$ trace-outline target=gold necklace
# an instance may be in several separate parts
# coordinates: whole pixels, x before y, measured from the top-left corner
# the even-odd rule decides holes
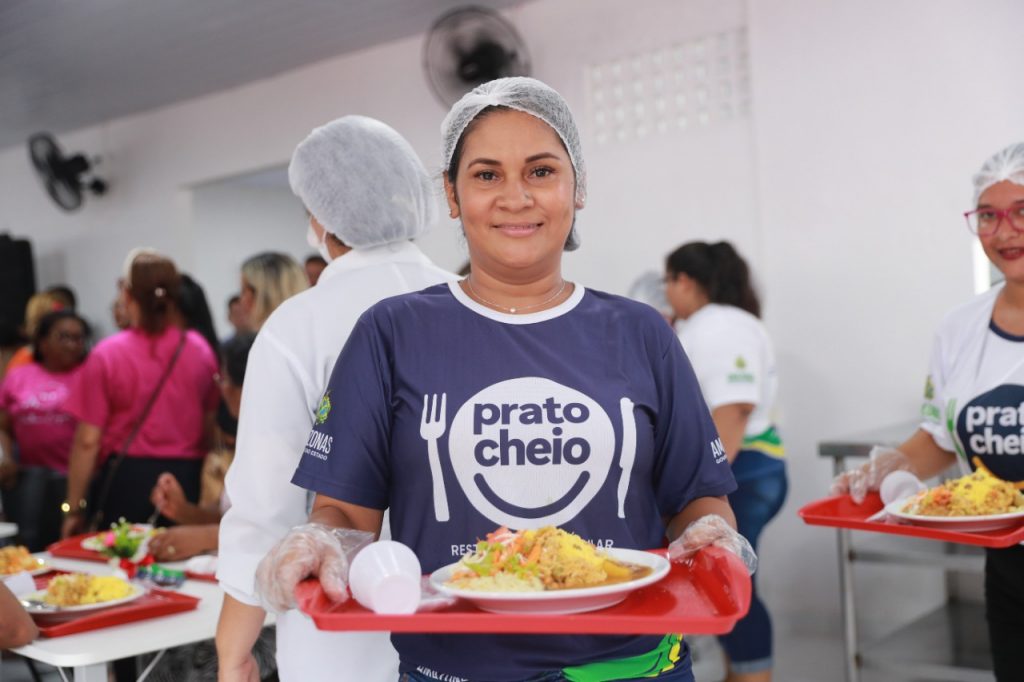
[[[470,291],[479,301],[499,310],[506,311],[511,314],[515,314],[520,311],[541,307],[555,300],[562,294],[566,287],[567,283],[563,278],[560,288],[550,297],[541,302],[525,306],[511,307],[501,305],[488,300],[481,296],[474,288],[469,277],[467,277],[462,281],[465,281]]]

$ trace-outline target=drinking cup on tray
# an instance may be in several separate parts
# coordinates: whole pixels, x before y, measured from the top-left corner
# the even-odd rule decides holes
[[[415,553],[407,546],[397,541],[377,541],[368,545],[359,552],[352,561],[349,573],[349,586],[354,597],[365,608],[381,614],[413,614],[417,609],[421,595],[422,567]]]

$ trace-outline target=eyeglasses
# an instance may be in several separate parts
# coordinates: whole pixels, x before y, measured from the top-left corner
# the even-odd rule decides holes
[[[1012,229],[1018,232],[1024,232],[1024,204],[1020,204],[1006,210],[991,208],[981,208],[963,213],[971,233],[980,236],[990,236],[995,234],[1005,219]]]
[[[83,344],[85,340],[85,336],[82,334],[77,334],[65,332],[58,332],[56,336],[58,341],[65,343]]]

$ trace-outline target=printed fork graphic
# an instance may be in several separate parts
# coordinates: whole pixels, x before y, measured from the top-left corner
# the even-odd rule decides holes
[[[439,397],[436,393],[431,396],[424,395],[424,399],[420,430],[420,436],[427,442],[428,456],[432,479],[434,507],[436,520],[440,522],[447,522],[449,518],[449,512],[442,469],[438,449],[438,439],[444,434],[446,427],[446,393],[442,393]]]

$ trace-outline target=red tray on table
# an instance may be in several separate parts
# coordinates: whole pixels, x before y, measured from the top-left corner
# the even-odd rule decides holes
[[[937,540],[953,543],[994,548],[1003,548],[1024,542],[1024,523],[994,530],[969,532],[961,530],[943,529],[913,525],[908,523],[895,523],[887,520],[867,521],[869,517],[884,508],[878,492],[871,492],[862,504],[857,504],[847,495],[833,496],[809,503],[798,511],[798,515],[809,525],[825,526]]]
[[[129,623],[192,610],[198,607],[200,599],[189,595],[152,588],[148,593],[128,603],[106,609],[84,613],[78,616],[70,615],[58,621],[48,622],[43,616],[37,624],[41,637],[60,637]],[[55,571],[37,577],[35,581],[38,589],[45,589],[51,578],[65,571]]]
[[[731,631],[737,621],[748,612],[751,593],[751,580],[742,562],[730,552],[714,547],[701,551],[691,564],[672,564],[668,575],[659,582],[633,591],[619,604],[597,611],[565,615],[520,613],[499,614],[482,611],[462,599],[453,605],[409,615],[383,615],[367,610],[352,599],[340,604],[332,602],[325,596],[318,581],[307,579],[296,588],[298,608],[310,616],[318,629],[332,631],[371,631],[451,633],[623,634],[663,634],[677,632],[689,634],[722,634]]]
[[[54,557],[107,563],[109,558],[96,551],[82,547],[82,541],[99,533],[85,533],[60,540],[50,545],[46,550]],[[209,582],[217,582],[215,574],[185,572],[187,579],[201,580]]]

